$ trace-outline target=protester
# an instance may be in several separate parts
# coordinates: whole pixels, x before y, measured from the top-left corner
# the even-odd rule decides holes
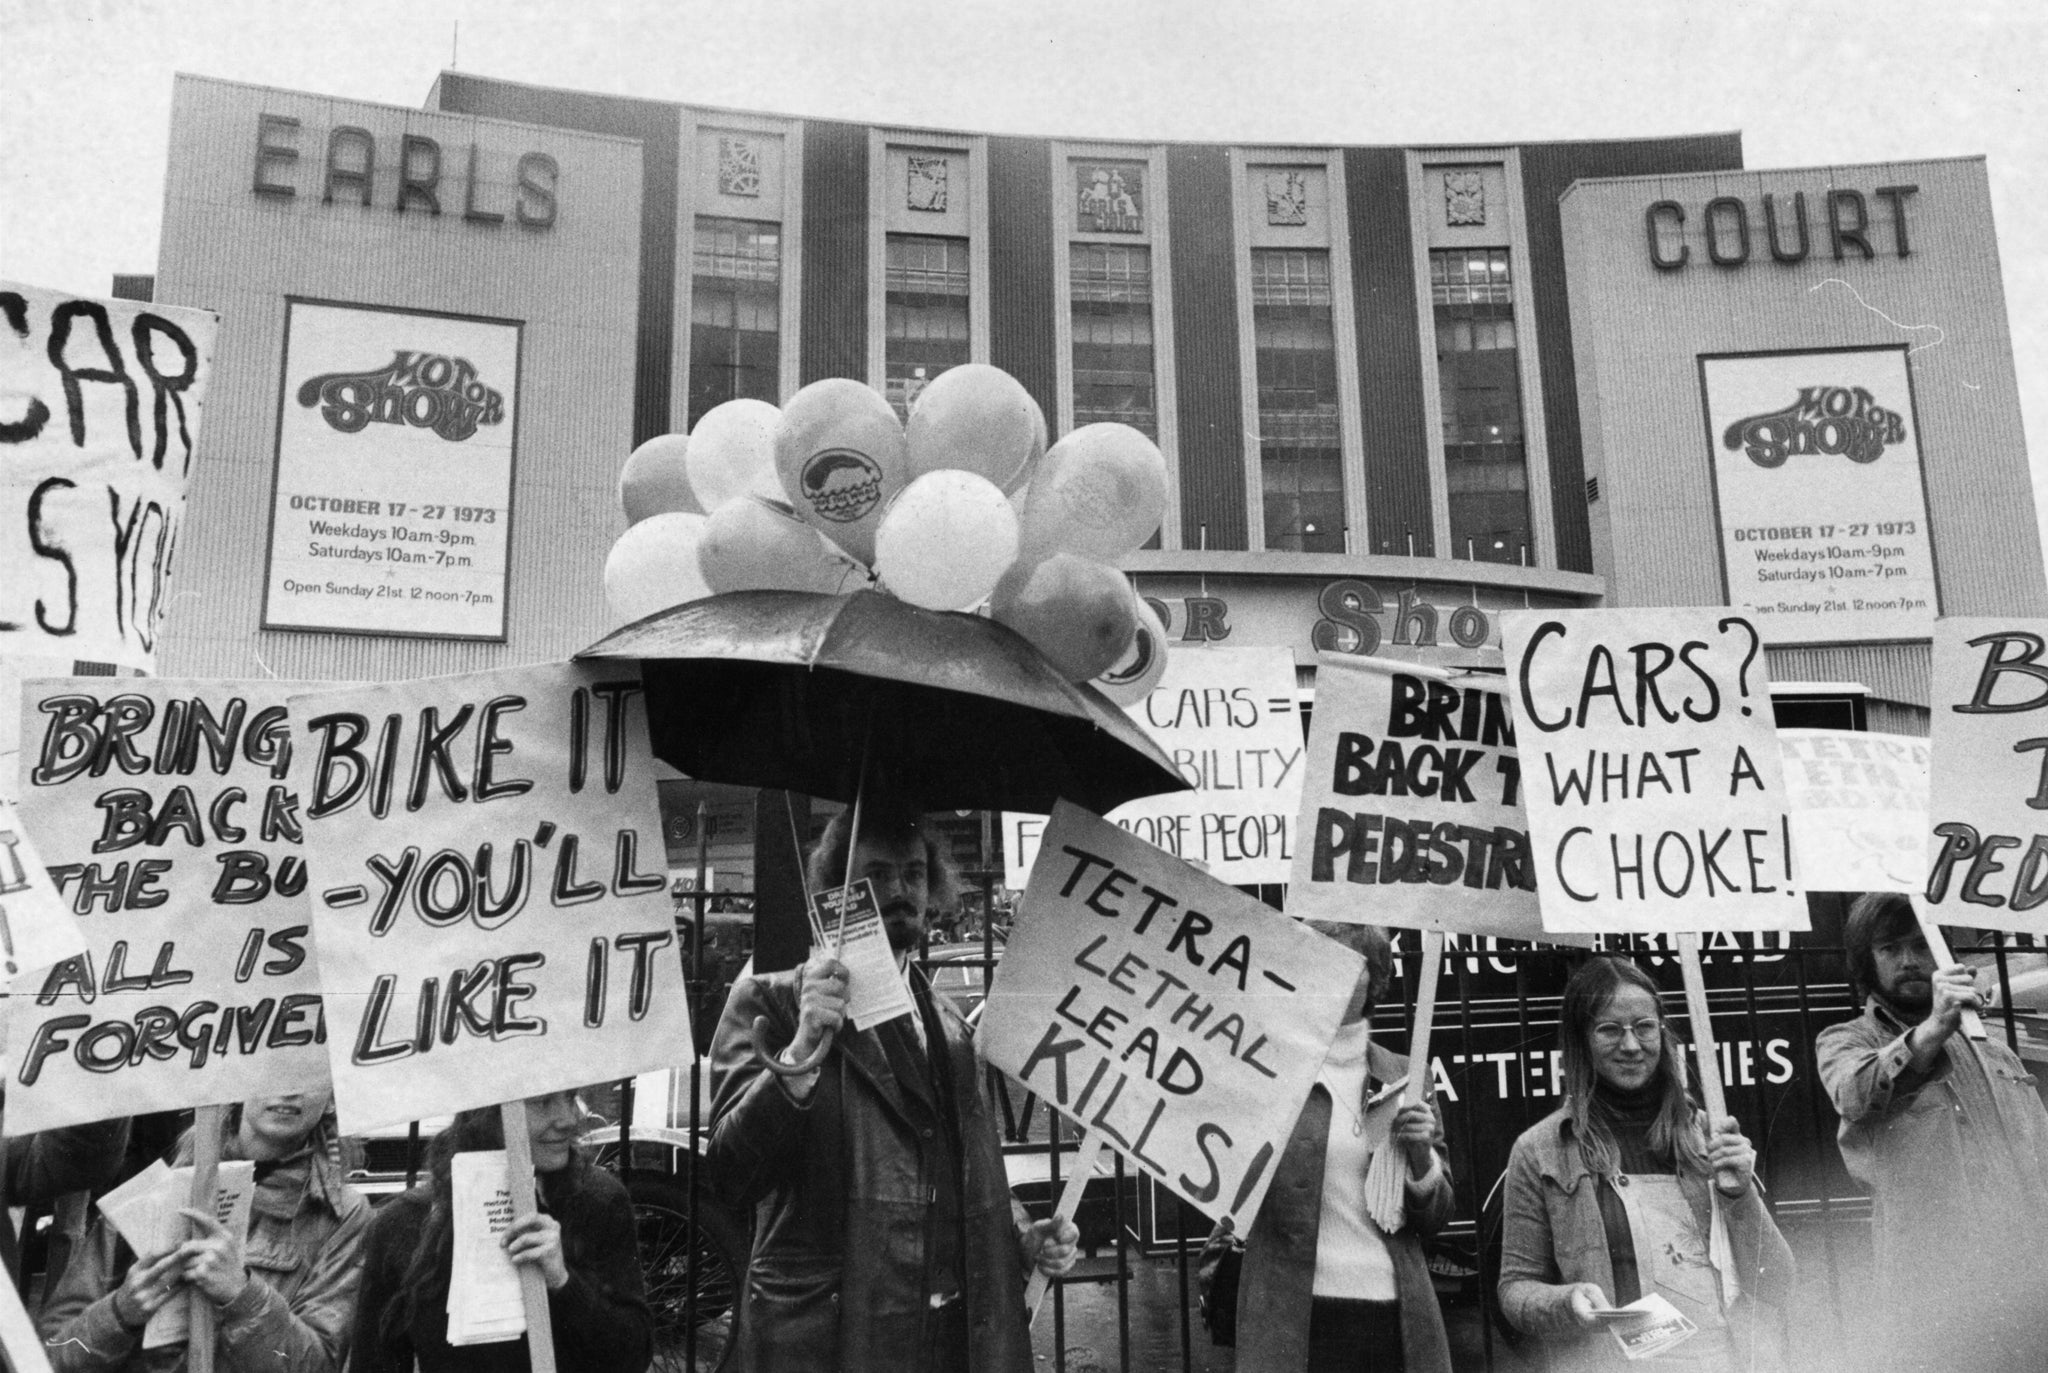
[[[0,1257],[8,1281],[20,1282],[19,1244],[11,1208],[48,1204],[67,1193],[105,1186],[117,1180],[130,1137],[129,1119],[121,1118],[5,1139],[0,1165]]]
[[[138,1257],[102,1215],[95,1221],[41,1315],[39,1326],[54,1373],[105,1373],[111,1369],[167,1373],[187,1366],[186,1343],[143,1349],[144,1328],[156,1311],[197,1291],[216,1307],[216,1367],[227,1373],[291,1370],[295,1373],[340,1373],[354,1314],[360,1252],[371,1214],[367,1201],[346,1184],[327,1152],[330,1091],[324,1090],[256,1097],[230,1109],[220,1158],[254,1162],[255,1185],[247,1236],[234,1236],[205,1211],[183,1212],[199,1233],[167,1250]],[[188,1131],[174,1154],[178,1167],[192,1163],[193,1141]]]
[[[1794,1284],[1793,1256],[1761,1201],[1754,1174],[1755,1152],[1731,1116],[1714,1122],[1710,1133],[1686,1092],[1684,1047],[1664,1017],[1656,986],[1632,961],[1597,957],[1576,970],[1562,997],[1559,1033],[1565,1103],[1519,1137],[1511,1153],[1505,1184],[1500,1303],[1509,1321],[1539,1337],[1553,1369],[1620,1369],[1628,1365],[1620,1340],[1644,1323],[1603,1319],[1601,1312],[1659,1294],[1699,1331],[1659,1361],[1726,1373],[1779,1367],[1782,1319],[1759,1310],[1760,1301],[1782,1314]],[[1714,1243],[1723,1226],[1728,1244]]]
[[[1392,954],[1386,935],[1376,927],[1317,921],[1311,927],[1366,956],[1367,964],[1316,1083],[1296,1123],[1246,1241],[1238,1296],[1236,1369],[1241,1373],[1449,1373],[1451,1364],[1445,1328],[1419,1237],[1436,1233],[1453,1216],[1453,1192],[1441,1127],[1430,1101],[1398,1103],[1408,1062],[1371,1040],[1368,1018],[1392,979]],[[1367,1210],[1365,1179],[1377,1148],[1398,1146],[1403,1158],[1405,1224],[1389,1235]]]
[[[548,1290],[556,1368],[562,1373],[641,1373],[653,1359],[653,1320],[645,1295],[631,1201],[619,1180],[591,1164],[576,1144],[585,1122],[576,1093],[563,1090],[526,1100],[529,1140],[538,1186],[538,1212],[513,1223],[500,1240],[515,1265],[538,1267]],[[531,1366],[526,1338],[451,1347],[447,1340],[447,1310],[453,1250],[451,1175],[454,1154],[505,1147],[499,1106],[462,1111],[429,1145],[429,1181],[385,1204],[370,1227],[355,1328],[353,1373],[527,1373]]]
[[[849,973],[836,959],[817,953],[799,970],[740,978],[731,991],[712,1049],[714,1112],[710,1165],[734,1202],[755,1209],[755,1237],[736,1338],[736,1368],[765,1373],[958,1373],[1024,1373],[1034,1367],[1022,1299],[1026,1265],[1054,1275],[1072,1267],[1078,1234],[1070,1222],[1028,1221],[1008,1193],[1003,1158],[965,1022],[914,966],[907,971],[917,1012],[859,1031],[846,1019]],[[870,798],[863,808],[852,874],[869,880],[900,963],[918,946],[936,907],[952,905],[957,889],[946,854],[911,809]],[[838,884],[845,877],[850,825],[844,811],[829,824],[810,860],[812,889]],[[785,1063],[802,1064],[830,1037],[831,1050],[820,1067],[797,1078],[770,1073],[755,1057],[751,1032],[756,1016],[766,1016]]]
[[[1978,1041],[1957,1033],[1963,1011],[1985,1006],[1966,967],[1936,964],[1906,896],[1878,891],[1857,897],[1844,924],[1843,943],[1850,984],[1865,1006],[1860,1018],[1822,1030],[1816,1045],[1819,1071],[1841,1119],[1838,1137],[1845,1164],[1874,1196],[1874,1354],[1879,1366],[1898,1369],[2039,1370],[2048,1358],[2048,1268],[2040,1254],[2048,1226],[2048,1114],[2022,1061],[1997,1038]]]

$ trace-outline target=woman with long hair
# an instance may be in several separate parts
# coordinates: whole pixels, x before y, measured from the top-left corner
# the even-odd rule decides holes
[[[592,1165],[577,1146],[583,1111],[574,1091],[527,1098],[528,1134],[536,1176],[539,1210],[508,1228],[502,1242],[513,1264],[539,1268],[548,1289],[553,1341],[559,1373],[640,1373],[652,1360],[652,1320],[637,1255],[634,1217],[626,1190],[616,1178]],[[499,1107],[464,1111],[430,1143],[428,1181],[383,1206],[370,1226],[357,1311],[352,1373],[526,1373],[530,1366],[526,1339],[451,1347],[447,1339],[447,1309],[453,1249],[453,1220],[450,1208],[452,1160],[457,1153],[505,1147]]]
[[[1506,1174],[1500,1302],[1510,1322],[1541,1338],[1552,1368],[1624,1368],[1623,1341],[1648,1323],[1612,1313],[1655,1293],[1698,1329],[1659,1357],[1659,1362],[1725,1373],[1775,1366],[1776,1331],[1760,1320],[1759,1301],[1782,1310],[1793,1284],[1793,1256],[1760,1199],[1754,1174],[1755,1152],[1731,1116],[1708,1122],[1688,1097],[1683,1044],[1666,1020],[1656,985],[1631,961],[1603,956],[1581,965],[1566,987],[1559,1013],[1564,1104],[1517,1139]]]
[[[262,1095],[229,1108],[221,1159],[254,1161],[254,1192],[247,1234],[235,1236],[204,1211],[185,1212],[199,1233],[159,1253],[136,1255],[103,1216],[96,1220],[41,1314],[39,1325],[50,1364],[59,1373],[168,1372],[186,1367],[186,1343],[143,1349],[145,1327],[160,1308],[198,1293],[215,1305],[215,1365],[225,1373],[286,1369],[311,1373],[339,1373],[347,1356],[361,1250],[371,1217],[369,1203],[346,1183],[328,1152],[330,1091]],[[190,1166],[194,1146],[189,1129],[180,1140],[173,1161]]]

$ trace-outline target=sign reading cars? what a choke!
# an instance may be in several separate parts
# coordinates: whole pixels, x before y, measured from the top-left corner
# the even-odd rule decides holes
[[[1256,1212],[1364,965],[1359,955],[1083,810],[1063,803],[1054,811],[985,1010],[978,1037],[987,1059],[1213,1218],[1233,1217],[1241,1234]]]
[[[286,700],[295,683],[88,678],[34,679],[23,686],[21,819],[87,942],[87,951],[19,982],[9,1038],[5,1128],[17,1135],[109,1117],[238,1101],[261,1093],[296,1091],[326,1080],[325,1021],[308,932],[298,796],[288,780],[293,745]]]
[[[1810,922],[1793,869],[1788,806],[1761,639],[1748,619],[1720,608],[1508,612],[1504,617],[1507,670],[1545,929],[1581,933],[1805,930]]]
[[[312,919],[333,1023],[329,1042],[340,1120],[356,1131],[636,1074],[691,1059],[690,1028],[677,957],[643,697],[637,674],[611,665],[562,664],[488,672],[296,697],[293,704],[299,736],[295,771],[313,864]]]

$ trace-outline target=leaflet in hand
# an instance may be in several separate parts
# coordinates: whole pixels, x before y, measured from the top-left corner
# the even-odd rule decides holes
[[[1661,1294],[1653,1292],[1618,1310],[1635,1314],[1639,1318],[1635,1322],[1614,1327],[1611,1332],[1625,1357],[1632,1361],[1652,1358],[1664,1353],[1698,1333],[1699,1327]]]
[[[464,1345],[508,1341],[525,1335],[526,1321],[518,1272],[502,1245],[502,1237],[513,1221],[506,1151],[464,1151],[453,1155],[451,1170],[452,1262],[447,1308],[449,1345]]]
[[[849,1018],[857,1029],[864,1029],[913,1012],[914,1005],[894,954],[870,883],[864,879],[853,883],[846,893],[848,910],[843,950],[835,954],[849,970]],[[841,914],[841,889],[836,887],[814,893],[811,901],[818,921],[829,939],[816,953],[835,953]]]
[[[141,1259],[165,1253],[190,1237],[190,1224],[179,1210],[189,1205],[194,1168],[170,1168],[160,1159],[99,1200],[101,1213]],[[244,1160],[222,1162],[217,1166],[213,1213],[220,1226],[239,1240],[246,1240],[254,1191],[254,1163]],[[144,1330],[143,1348],[152,1349],[185,1342],[189,1337],[189,1301],[177,1300],[166,1303],[153,1315]]]

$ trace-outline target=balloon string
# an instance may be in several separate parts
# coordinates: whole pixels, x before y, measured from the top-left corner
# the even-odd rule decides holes
[[[799,831],[790,794],[785,790],[783,794],[785,805],[785,811],[794,846],[799,858],[797,869],[804,902],[806,918],[813,937],[814,947],[822,948],[827,941],[827,935],[818,912],[814,904],[806,867],[802,859],[804,839]]]

